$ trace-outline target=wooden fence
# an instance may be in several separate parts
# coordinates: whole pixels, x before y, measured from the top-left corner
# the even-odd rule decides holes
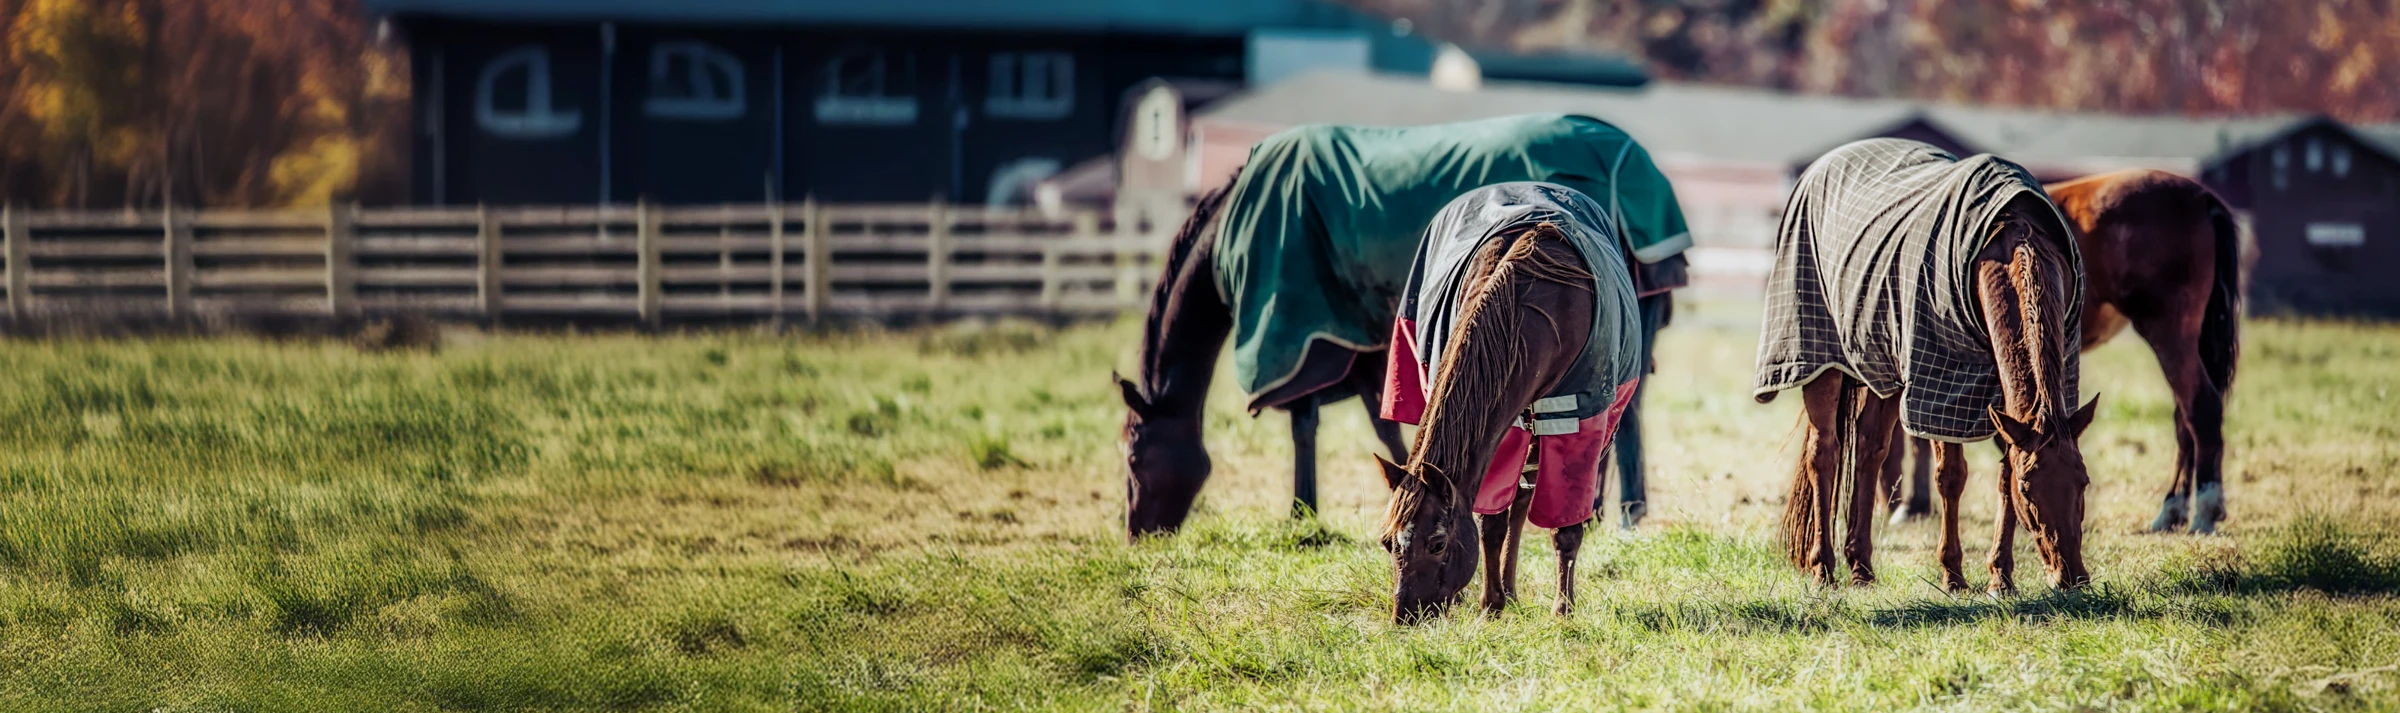
[[[681,208],[641,204],[575,207],[358,209],[352,205],[305,211],[0,211],[0,240],[5,240],[5,296],[11,317],[149,312],[177,318],[208,314],[280,313],[340,316],[413,312],[497,320],[505,317],[628,318],[654,325],[676,319],[886,318],[978,314],[1063,315],[1101,313],[1138,305],[1156,272],[1165,237],[1105,232],[1097,214],[1079,211],[1062,217],[941,204],[824,204],[810,202]]]

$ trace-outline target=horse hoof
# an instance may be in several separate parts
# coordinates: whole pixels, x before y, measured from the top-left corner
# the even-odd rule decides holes
[[[1887,524],[1895,526],[1927,518],[1930,514],[1925,511],[1916,509],[1906,506],[1895,506],[1888,519]]]
[[[2216,533],[2217,525],[2225,519],[2225,513],[2221,486],[2215,484],[2203,485],[2194,499],[2191,528],[2191,533],[2199,535],[2210,535]]]
[[[1646,503],[1641,500],[1624,504],[1620,529],[1626,531],[1635,530],[1639,524],[1646,516],[1647,512]]]
[[[2155,533],[2171,533],[2181,528],[2185,525],[2186,508],[2184,499],[2180,496],[2170,496],[2165,501],[2157,516],[2149,527],[2149,531]]]
[[[1571,617],[1574,611],[1574,607],[1572,603],[1566,602],[1560,602],[1554,609],[1555,614],[1561,617]]]

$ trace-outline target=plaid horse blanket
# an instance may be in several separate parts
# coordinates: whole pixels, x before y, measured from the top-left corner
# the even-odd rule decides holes
[[[1443,207],[1469,190],[1505,182],[1540,181],[1560,184],[1590,196],[1613,214],[1635,259],[1648,265],[1677,257],[1692,243],[1671,187],[1645,151],[1621,130],[1594,118],[1558,114],[1536,114],[1431,126],[1400,128],[1311,125],[1280,132],[1256,145],[1222,207],[1213,267],[1218,289],[1232,309],[1237,384],[1253,399],[1293,378],[1311,341],[1322,340],[1359,352],[1386,348],[1394,311],[1426,227]]]
[[[1926,143],[1896,139],[1870,139],[1838,147],[1807,168],[1789,200],[1779,231],[1757,361],[1755,398],[1763,404],[1782,390],[1806,384],[1827,369],[1839,369],[1863,382],[1881,398],[1903,391],[1902,423],[1910,435],[1953,442],[1983,440],[1995,432],[1985,410],[2000,403],[2000,382],[1974,279],[1972,261],[1991,235],[1994,222],[2013,198],[2030,193],[2043,199],[2074,273],[2065,333],[2072,339],[2083,290],[2081,260],[2070,230],[2034,177],[2019,165],[1985,154],[1962,160]],[[2076,350],[2068,349],[2064,391],[2071,402],[2077,396]]]

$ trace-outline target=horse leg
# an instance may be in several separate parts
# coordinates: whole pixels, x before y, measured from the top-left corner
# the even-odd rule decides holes
[[[2195,534],[2212,534],[2224,516],[2222,481],[2222,442],[2223,394],[2206,372],[2206,366],[2199,354],[2198,326],[2157,320],[2136,320],[2134,328],[2151,345],[2176,400],[2175,417],[2178,440],[2178,462],[2176,479],[2168,495],[2167,507],[2180,506],[2188,496],[2191,531]],[[2172,525],[2182,525],[2182,512],[2175,512]],[[2169,513],[2162,510],[2160,521],[2168,520]],[[2160,529],[2155,521],[2152,529]]]
[[[1805,444],[1785,506],[1783,526],[1789,540],[1787,554],[1792,562],[1810,574],[1819,585],[1832,586],[1836,553],[1832,542],[1835,492],[1844,442],[1847,405],[1847,377],[1835,371],[1821,375],[1802,388],[1806,422]]]
[[[2181,529],[2186,525],[2192,485],[2192,455],[2194,444],[2187,411],[2178,405],[2173,414],[2173,427],[2177,444],[2176,459],[2169,488],[2164,497],[2159,512],[2149,527],[2150,532],[2171,532]]]
[[[1945,590],[1952,592],[1963,591],[1968,587],[1963,575],[1963,554],[1960,539],[1960,500],[1964,490],[1968,473],[1962,444],[1946,442],[1932,442],[1931,447],[1935,468],[1935,484],[1942,503],[1939,560],[1943,573],[1943,585]]]
[[[1573,613],[1575,601],[1575,567],[1580,548],[1582,546],[1587,525],[1594,521],[1588,521],[1566,526],[1554,531],[1553,540],[1559,559],[1558,567],[1559,587],[1558,601],[1555,610],[1558,615],[1567,616]]]
[[[1622,517],[1621,528],[1629,531],[1634,529],[1647,514],[1646,469],[1641,415],[1650,379],[1646,378],[1637,384],[1635,393],[1622,417],[1614,439],[1615,459],[1620,481]],[[1643,337],[1639,358],[1644,365],[1644,375],[1655,373],[1654,347],[1656,335],[1667,319],[1672,306],[1671,294],[1660,294],[1637,300]],[[1605,502],[1595,502],[1595,510],[1601,510]],[[1596,494],[1596,499],[1605,500],[1603,492]]]
[[[1318,502],[1316,468],[1316,439],[1318,428],[1318,405],[1314,394],[1298,398],[1290,408],[1292,437],[1294,448],[1294,495],[1292,503],[1292,515],[1298,518],[1311,518],[1318,512]]]
[[[1523,528],[1534,492],[1529,483],[1533,462],[1529,459],[1525,475],[1508,510],[1502,513],[1478,516],[1480,533],[1485,561],[1485,592],[1482,605],[1487,613],[1498,615],[1515,596],[1516,566]],[[1531,450],[1538,454],[1538,445]]]
[[[1897,524],[1902,520],[1901,513],[1903,500],[1905,496],[1904,464],[1902,457],[1905,452],[1904,447],[1889,453],[1882,464],[1879,474],[1879,500],[1893,512],[1892,523]],[[1896,419],[1893,425],[1894,433],[1891,437],[1891,443],[1904,444],[1906,437]]]
[[[1874,474],[1882,471],[1898,419],[1898,397],[1879,397],[1861,382],[1851,398],[1857,409],[1853,414],[1850,466],[1853,470],[1845,534],[1844,558],[1850,565],[1852,585],[1868,585],[1875,581],[1872,563],[1873,529],[1877,513],[1875,492],[1878,484]]]
[[[1999,474],[2000,515],[1997,519],[1998,532],[1989,559],[1989,565],[1992,578],[1987,590],[1994,595],[2013,595],[2016,591],[2013,580],[2014,564],[2013,540],[2017,529],[2017,513],[2014,496],[2017,474],[2009,464],[2004,446],[2001,451]]]
[[[2196,442],[2196,449],[2192,457],[2193,491],[2191,530],[2194,534],[2214,534],[2219,523],[2227,517],[2224,501],[2223,480],[2223,392],[2215,384],[2202,384],[2193,389],[2190,429]]]

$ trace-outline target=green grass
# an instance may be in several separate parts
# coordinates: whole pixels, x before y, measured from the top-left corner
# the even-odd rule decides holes
[[[2226,536],[2142,536],[2174,459],[2169,399],[2146,349],[2129,336],[2087,357],[2085,389],[2106,392],[2102,417],[2084,441],[2093,470],[2089,552],[2099,586],[2077,594],[2048,591],[2027,543],[2019,598],[1952,597],[1936,591],[1932,525],[1883,529],[1878,587],[1812,588],[1771,552],[1773,519],[1794,453],[1795,398],[1761,407],[1747,398],[1756,312],[1703,304],[1666,331],[1653,384],[1653,520],[1635,537],[1603,533],[1587,545],[1578,614],[1552,616],[1553,559],[1545,533],[1530,537],[1524,602],[1496,618],[1463,613],[1417,628],[1389,626],[1391,565],[1367,534],[1384,500],[1364,419],[1349,405],[1328,414],[1321,521],[1286,520],[1288,442],[1281,416],[1247,417],[1222,387],[1209,426],[1218,469],[1188,532],[1172,539],[1124,544],[1113,368],[1128,367],[1133,325],[1048,329],[1011,324],[787,337],[734,333],[671,337],[455,334],[441,353],[361,353],[341,343],[216,340],[1,342],[0,346],[0,704],[2,711],[384,711],[1182,709],[2397,709],[2400,702],[2400,401],[2400,327],[2254,321],[2230,421]],[[1965,509],[1971,578],[1979,585],[1995,507],[1989,455],[1978,455]]]

